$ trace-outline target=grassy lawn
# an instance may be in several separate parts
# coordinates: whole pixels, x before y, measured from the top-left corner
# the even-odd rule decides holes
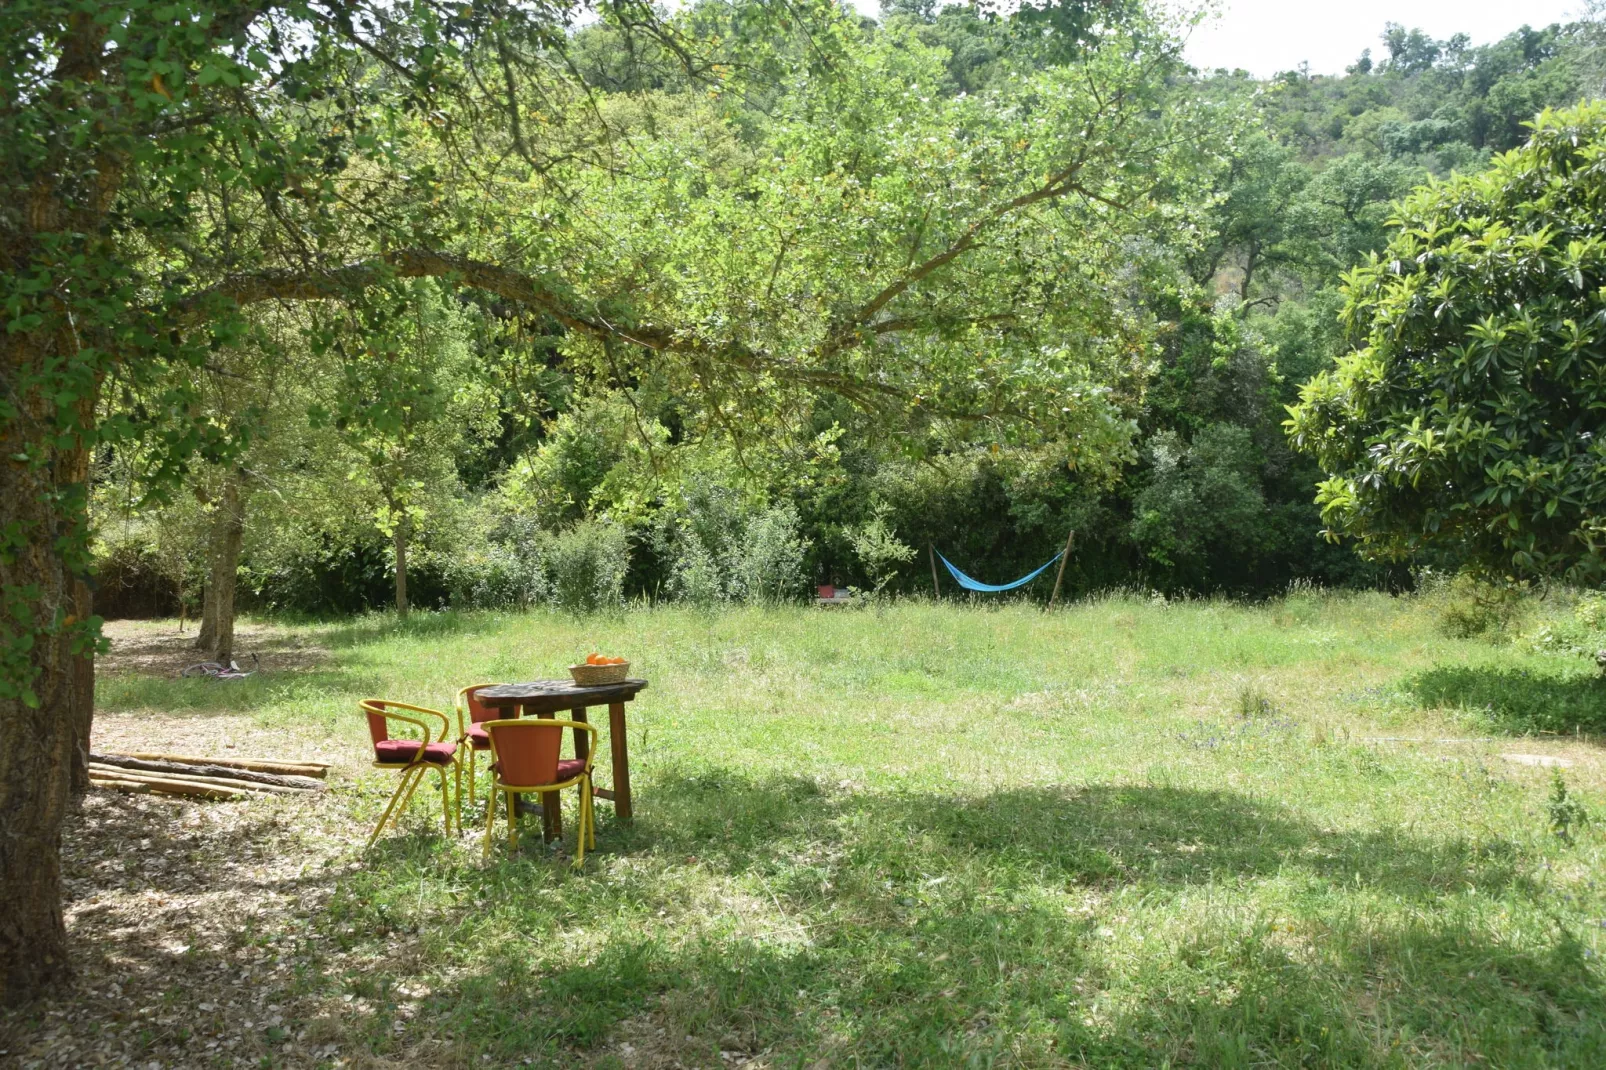
[[[1501,755],[1559,755],[1570,790],[1601,816],[1606,764],[1594,736],[1519,736],[1558,709],[1574,723],[1606,727],[1606,695],[1585,660],[1442,636],[1429,609],[1415,599],[1309,594],[1259,606],[1110,599],[1055,612],[905,604],[879,612],[642,610],[582,620],[553,615],[433,615],[267,630],[259,638],[301,651],[246,682],[187,681],[130,669],[103,678],[98,696],[108,749],[173,732],[212,733],[247,754],[320,754],[341,763],[325,798],[200,805],[91,797],[68,830],[72,923],[87,978],[77,1013],[112,1050],[161,1065],[1034,1066],[1606,1066],[1604,834],[1591,825],[1566,844],[1548,829],[1552,772]],[[464,682],[553,676],[590,649],[627,654],[652,686],[629,710],[637,820],[627,828],[600,802],[597,851],[578,874],[530,833],[513,857],[500,837],[483,865],[475,816],[463,840],[441,838],[438,799],[420,790],[403,832],[359,853],[393,780],[368,768],[356,698],[374,694],[443,706]],[[9,1026],[25,1065],[64,1065],[51,1020],[38,1014]],[[171,622],[124,627],[124,648],[172,631]]]

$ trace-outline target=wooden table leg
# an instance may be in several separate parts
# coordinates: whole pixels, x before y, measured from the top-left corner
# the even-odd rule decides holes
[[[576,759],[583,761],[589,757],[589,733],[581,729],[577,728],[572,730],[573,734],[574,750]],[[588,715],[587,708],[581,707],[570,711],[571,719],[583,723],[588,723]]]
[[[616,817],[627,820],[632,819],[632,811],[628,759],[625,707],[624,703],[612,703],[609,708],[613,799]]]
[[[561,800],[557,791],[547,791],[540,794],[543,819],[543,837],[546,842],[562,840],[562,819]],[[549,712],[536,714],[536,716],[545,719],[554,719],[554,715]]]

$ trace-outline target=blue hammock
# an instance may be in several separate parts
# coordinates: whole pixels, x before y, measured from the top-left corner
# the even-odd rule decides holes
[[[1046,563],[1027,575],[1013,582],[1001,585],[986,584],[973,579],[962,572],[939,552],[936,556],[941,560],[958,584],[964,589],[981,592],[1002,592],[1020,587],[1030,582],[1060,559],[1064,553],[1063,549]]]

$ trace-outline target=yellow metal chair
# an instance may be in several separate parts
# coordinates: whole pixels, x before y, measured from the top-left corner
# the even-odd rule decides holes
[[[499,685],[483,683],[466,686],[458,691],[454,704],[458,727],[459,764],[468,763],[468,800],[471,806],[475,803],[477,772],[477,752],[491,750],[490,738],[484,727],[484,723],[502,717],[502,712],[479,701],[476,695],[480,690]],[[461,822],[461,809],[462,797],[459,791],[459,822]]]
[[[575,865],[582,866],[587,846],[595,847],[591,770],[597,735],[596,728],[584,722],[539,718],[491,720],[483,723],[489,736],[494,759],[492,791],[488,800],[484,854],[489,858],[497,795],[505,796],[508,815],[510,849],[516,849],[518,836],[516,802],[517,795],[554,793],[571,786],[578,787],[580,798]],[[560,752],[565,729],[584,730],[591,738],[586,758],[561,759]]]
[[[446,768],[452,766],[461,789],[461,772],[456,759],[457,744],[445,740],[450,728],[446,715],[439,711],[393,700],[365,699],[359,705],[367,720],[375,752],[374,767],[397,770],[402,774],[390,801],[370,836],[365,849],[376,841],[386,822],[394,815],[393,828],[398,823],[425,771],[433,768],[440,775],[445,833],[450,836],[452,829],[452,793],[446,777]],[[390,738],[389,729],[392,721],[413,725],[422,733],[422,740]],[[432,723],[437,721],[440,729],[432,738]]]

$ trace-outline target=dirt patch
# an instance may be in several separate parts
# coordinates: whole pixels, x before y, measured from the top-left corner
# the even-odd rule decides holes
[[[265,728],[248,715],[173,716],[142,711],[135,713],[95,713],[92,730],[92,750],[97,753],[161,753],[193,756],[323,762],[332,766],[336,772],[350,774],[366,766],[368,756],[339,740],[276,728]]]
[[[103,630],[111,645],[110,651],[96,658],[97,673],[106,675],[133,674],[175,677],[186,667],[208,659],[207,655],[193,648],[196,632],[193,624],[182,633],[174,621],[123,620],[106,622]],[[277,672],[311,671],[325,666],[331,661],[329,652],[300,633],[267,625],[240,622],[235,628],[235,659],[245,670],[253,667],[250,655],[257,654],[262,671]]]
[[[0,1011],[0,1065],[39,1070],[85,1067],[151,1068],[467,1066],[460,1043],[442,1037],[420,1007],[429,989],[406,984],[391,992],[383,1009],[352,993],[351,983],[376,965],[343,945],[351,933],[328,922],[326,908],[340,881],[362,866],[382,864],[359,850],[370,830],[350,816],[350,797],[338,789],[325,795],[265,797],[229,802],[196,802],[94,790],[76,803],[63,829],[64,908],[77,979],[69,990],[28,1008]],[[416,805],[400,835],[439,835],[434,810]],[[387,951],[388,964],[420,953],[404,943]],[[374,1035],[383,1010],[383,1045]]]
[[[335,1054],[314,1039],[317,1008],[297,992],[297,970],[321,968],[320,937],[306,919],[314,919],[333,888],[353,831],[323,819],[340,804],[325,798],[262,798],[245,802],[198,804],[95,790],[78,803],[63,832],[65,909],[79,981],[72,990],[47,1003],[0,1017],[0,1062],[25,1067],[271,1065],[313,1065]]]

